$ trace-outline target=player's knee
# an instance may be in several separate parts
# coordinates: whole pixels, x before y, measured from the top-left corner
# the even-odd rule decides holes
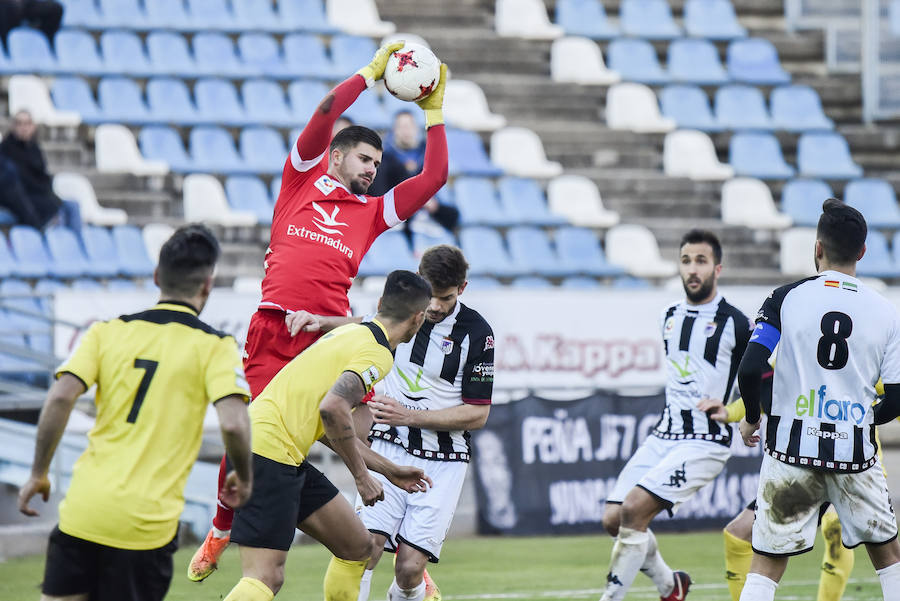
[[[743,540],[750,541],[752,530],[752,521],[749,526],[749,528],[744,519],[743,521],[739,516],[732,520],[724,527],[723,531],[734,537]]]
[[[358,538],[358,539],[348,543],[344,548],[335,553],[336,556],[346,561],[366,561],[374,554],[375,548],[374,538],[370,533],[366,532],[367,536]]]
[[[278,593],[284,582],[284,565],[282,564],[277,566],[270,566],[261,574],[257,578],[271,590],[274,594]]]
[[[395,568],[395,578],[399,587],[406,590],[412,589],[418,586],[423,581],[423,568],[416,564],[411,562],[401,563],[399,560]]]
[[[619,506],[607,504],[602,520],[603,527],[610,536],[614,537],[618,536],[619,524]]]

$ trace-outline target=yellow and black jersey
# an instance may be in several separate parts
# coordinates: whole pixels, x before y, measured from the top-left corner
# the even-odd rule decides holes
[[[325,433],[319,412],[320,403],[342,373],[348,370],[358,375],[367,392],[390,371],[393,361],[385,329],[378,321],[359,324],[347,324],[325,335],[283,367],[250,406],[253,452],[274,461],[289,465],[300,465],[307,455],[312,444]]]
[[[183,505],[183,488],[201,445],[203,420],[208,404],[231,395],[250,396],[234,338],[203,323],[193,308],[184,303],[162,302],[148,310],[91,325],[71,357],[58,369],[57,376],[68,372],[81,380],[87,388],[96,383],[97,422],[88,434],[88,447],[75,464],[71,485],[59,509],[60,530],[75,537],[123,549],[153,549],[165,545],[174,537]]]

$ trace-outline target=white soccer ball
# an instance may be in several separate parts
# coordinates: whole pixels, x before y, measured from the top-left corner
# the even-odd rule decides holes
[[[430,49],[422,45],[408,42],[404,47],[392,53],[388,60],[384,74],[384,81],[386,89],[394,96],[405,101],[415,101],[427,97],[439,83],[441,62]]]

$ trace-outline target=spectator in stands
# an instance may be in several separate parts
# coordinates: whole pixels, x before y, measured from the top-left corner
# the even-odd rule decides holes
[[[56,33],[60,27],[64,9],[62,4],[54,0],[0,0],[0,34],[5,45],[10,30],[21,25],[25,22],[44,33],[52,45]]]
[[[404,110],[396,114],[391,135],[386,136],[382,161],[369,192],[378,195],[382,195],[401,182],[419,173],[424,163],[425,147],[424,136],[412,113]],[[437,224],[451,232],[459,222],[459,212],[455,207],[441,203],[432,198],[410,219],[404,223],[404,232],[410,239],[414,230],[433,228]]]
[[[0,205],[10,210],[16,217],[19,222],[40,229],[53,219],[60,210],[62,203],[52,190],[52,178],[47,171],[45,159],[36,139],[36,126],[30,113],[25,110],[21,110],[14,115],[12,128],[0,143]]]
[[[335,122],[332,129],[332,137],[344,129],[354,124],[354,122],[349,118],[345,116],[340,116]]]

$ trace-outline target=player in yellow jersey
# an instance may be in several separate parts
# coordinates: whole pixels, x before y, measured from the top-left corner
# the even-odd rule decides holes
[[[254,494],[249,503],[236,512],[230,540],[240,546],[243,577],[224,600],[229,601],[271,601],[284,582],[284,565],[297,527],[325,545],[338,559],[328,570],[361,572],[374,550],[374,540],[350,504],[324,475],[305,461],[312,443],[320,439],[339,455],[353,475],[364,504],[371,505],[385,497],[381,483],[369,473],[368,468],[385,475],[389,481],[408,492],[424,491],[431,482],[421,469],[397,465],[372,451],[355,433],[351,410],[360,404],[367,392],[391,370],[396,345],[410,341],[423,324],[432,289],[424,279],[410,271],[394,271],[388,276],[374,321],[348,324],[327,333],[281,369],[250,406],[253,443]]]
[[[164,599],[171,580],[176,531],[184,503],[183,489],[201,444],[203,419],[210,401],[217,410],[225,447],[234,467],[222,491],[232,504],[243,505],[251,493],[250,428],[246,405],[249,395],[235,339],[198,319],[212,289],[213,273],[221,249],[209,229],[199,224],[179,228],[162,247],[154,279],[161,291],[160,303],[146,311],[92,324],[70,358],[59,368],[40,415],[31,476],[20,491],[18,506],[25,515],[39,515],[28,502],[37,493],[47,501],[51,486],[46,473],[77,398],[96,383],[96,423],[88,434],[89,446],[74,466],[71,484],[59,508],[59,524],[50,535],[42,592],[44,601],[156,601]]]

